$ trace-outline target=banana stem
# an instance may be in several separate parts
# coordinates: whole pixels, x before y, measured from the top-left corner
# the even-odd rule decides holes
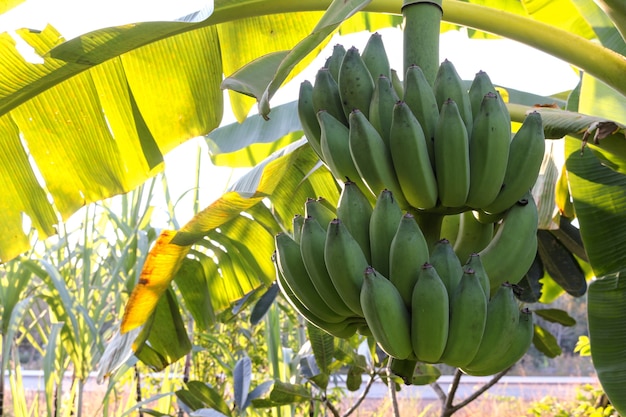
[[[403,75],[405,74],[408,67],[414,64],[419,66],[423,72],[430,85],[433,85],[434,81],[439,65],[439,44],[440,24],[443,12],[442,5],[442,0],[404,0],[402,8],[402,12],[404,19],[403,43],[404,51],[404,71]]]
[[[441,235],[441,229],[444,216],[443,214],[435,213],[428,213],[415,210],[411,210],[417,221],[428,245],[430,251],[440,239]]]

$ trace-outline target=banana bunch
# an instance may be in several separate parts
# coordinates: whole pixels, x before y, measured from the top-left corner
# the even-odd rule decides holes
[[[314,84],[308,81],[302,82],[298,103],[298,112],[304,132],[311,146],[338,180],[350,179],[367,191],[372,201],[385,189],[391,191],[402,209],[450,214],[471,211],[484,222],[494,223],[530,189],[536,180],[544,153],[544,138],[541,117],[537,111],[528,115],[518,132],[512,137],[510,115],[504,102],[484,71],[477,73],[468,91],[450,60],[442,61],[432,87],[418,66],[408,66],[402,82],[391,69],[380,34],[374,33],[361,53],[354,47],[347,49],[340,45],[335,46],[332,54],[316,75]]]
[[[275,236],[276,251],[274,255],[278,284],[289,303],[310,322],[336,337],[347,338],[357,333],[372,337],[389,356],[398,360],[420,361],[430,363],[445,363],[459,368],[470,375],[486,375],[500,371],[514,364],[526,351],[531,343],[533,326],[530,312],[521,310],[513,293],[513,286],[525,273],[524,267],[502,266],[502,261],[518,265],[521,254],[536,252],[536,234],[527,232],[536,220],[537,208],[530,192],[508,210],[497,228],[490,224],[489,239],[482,250],[460,259],[449,239],[441,239],[430,248],[415,216],[403,210],[392,192],[383,188],[373,205],[368,198],[367,191],[354,182],[345,181],[336,209],[322,198],[308,199],[304,206],[305,215],[294,215],[294,234],[281,233]],[[469,211],[466,219],[461,219],[461,229],[483,226]],[[470,239],[463,236],[456,243],[471,245],[463,242]]]

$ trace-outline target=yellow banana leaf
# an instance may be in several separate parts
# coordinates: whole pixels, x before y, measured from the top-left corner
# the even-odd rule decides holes
[[[314,26],[327,4],[320,4],[314,12],[299,12],[308,8],[292,2],[288,6],[253,0],[216,0],[214,14],[203,22],[145,22],[98,30],[67,41],[51,26],[40,30],[21,29],[16,33],[31,47],[42,62],[31,62],[19,52],[12,37],[7,33],[0,33],[0,145],[5,152],[0,157],[0,171],[6,179],[0,186],[3,197],[0,210],[3,214],[0,230],[0,262],[8,261],[28,249],[29,243],[24,229],[35,228],[42,239],[54,233],[57,221],[63,221],[83,205],[134,189],[163,168],[163,155],[181,143],[193,137],[206,134],[218,126],[222,118],[223,98],[220,83],[224,76],[256,56],[268,52],[291,48]],[[364,16],[352,20],[350,30],[360,30],[385,25],[385,18],[368,19]],[[311,54],[295,64],[287,79],[296,74],[319,50],[325,39],[311,46]],[[238,115],[244,115],[251,103],[244,96],[233,97]],[[11,2],[0,10],[7,11]]]

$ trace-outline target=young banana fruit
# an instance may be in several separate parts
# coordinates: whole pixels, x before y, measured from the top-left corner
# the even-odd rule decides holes
[[[415,306],[414,298],[414,288],[418,279],[422,266],[428,262],[429,258],[429,254],[428,245],[417,222],[412,214],[406,213],[402,217],[390,244],[389,255],[389,278],[399,291],[407,307]],[[430,268],[434,270],[430,264]]]
[[[372,252],[371,265],[384,276],[390,277],[390,248],[403,214],[392,192],[388,190],[383,190],[378,197],[371,216],[369,226],[369,241]]]
[[[347,306],[357,315],[363,317],[363,312],[360,301],[360,294],[363,283],[363,272],[369,264],[359,244],[352,236],[346,227],[340,219],[335,219],[330,222],[327,232],[326,243],[324,253],[324,258],[327,269],[336,290]]]
[[[447,99],[442,104],[434,138],[435,170],[437,180],[439,201],[443,207],[461,207],[465,206],[470,186],[470,168],[468,132],[456,103],[451,99]]]
[[[353,237],[359,244],[368,262],[372,263],[372,256],[370,248],[370,220],[372,216],[373,209],[367,197],[357,184],[351,181],[346,181],[341,192],[337,208],[337,216],[344,224]]]
[[[449,318],[449,296],[445,286],[432,264],[424,263],[419,271],[417,282],[412,293],[411,322],[411,335],[414,352],[418,360],[429,363],[438,363],[445,349],[448,340]]]
[[[449,332],[446,347],[440,359],[443,363],[457,367],[465,367],[473,358],[479,350],[485,327],[487,314],[487,299],[478,279],[475,275],[473,270],[466,269],[458,286],[452,294],[450,304]]]
[[[482,262],[491,282],[491,294],[495,292],[503,282],[507,281],[516,285],[528,271],[535,258],[537,247],[537,228],[538,216],[537,207],[531,193],[527,192],[525,196],[507,211],[502,222],[488,246],[479,252]]]
[[[411,330],[410,315],[404,304],[398,291],[392,283],[369,265],[364,271],[363,285],[360,296],[360,301],[365,319],[371,332],[381,349],[392,357],[399,359],[408,359],[413,353],[411,341]]]
[[[469,149],[470,167],[470,186],[466,203],[470,208],[482,208],[492,203],[498,195],[502,187],[507,166],[508,157],[511,138],[511,126],[507,115],[502,112],[504,107],[499,103],[500,99],[496,93],[489,92],[484,96],[478,113],[473,122],[473,129],[471,133]]]
[[[429,209],[436,206],[438,197],[437,181],[431,161],[427,143],[427,139],[418,120],[414,115],[406,102],[398,101],[394,107],[390,131],[389,146],[396,175],[403,193],[408,203],[413,207],[421,209]]]

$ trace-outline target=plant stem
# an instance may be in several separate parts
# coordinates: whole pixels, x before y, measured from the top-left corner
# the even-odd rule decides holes
[[[466,406],[473,401],[498,382],[511,368],[510,367],[493,376],[491,380],[482,386],[468,397],[464,400],[455,405],[453,405],[454,396],[458,387],[462,373],[459,369],[457,369],[450,387],[448,396],[441,397],[443,404],[442,411],[440,417],[449,417],[460,409]]]
[[[390,366],[391,362],[390,360],[387,368],[388,388],[389,396],[392,404],[393,414],[394,417],[400,417],[399,407],[396,394],[395,382],[393,380],[393,373]]]
[[[404,55],[404,75],[407,69],[411,65],[418,65],[422,70],[430,85],[432,86],[439,66],[439,46],[440,24],[443,12],[441,4],[443,0],[403,0],[402,12],[404,19],[403,41]]]
[[[441,228],[444,216],[443,214],[433,213],[429,213],[413,210],[412,213],[420,227],[430,250],[432,249],[435,244],[440,240]]]

